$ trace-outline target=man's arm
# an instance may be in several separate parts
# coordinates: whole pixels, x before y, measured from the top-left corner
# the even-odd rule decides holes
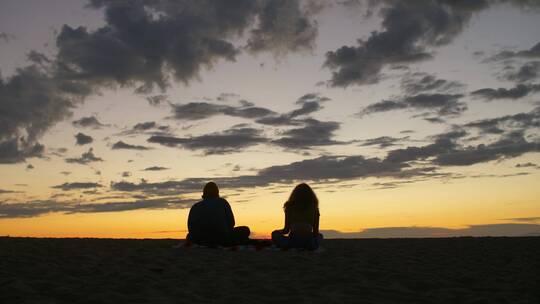
[[[229,203],[228,204],[227,200],[223,199],[225,207],[226,217],[226,221],[228,225],[230,228],[234,228],[235,224],[235,221],[233,213]]]

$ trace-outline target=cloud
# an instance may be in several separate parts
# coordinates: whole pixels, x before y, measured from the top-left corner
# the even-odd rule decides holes
[[[523,84],[519,84],[511,89],[501,88],[496,89],[490,88],[485,88],[474,91],[470,93],[473,96],[484,98],[485,100],[489,101],[497,99],[518,99],[526,96],[533,93],[540,91],[540,84],[533,84],[529,85]]]
[[[251,30],[251,36],[248,40],[246,48],[251,52],[257,53],[262,51],[271,50],[278,55],[292,51],[311,51],[314,47],[314,42],[318,32],[317,23],[310,18],[306,11],[301,9],[300,1],[278,0],[269,0],[264,2],[258,21],[257,27]]]
[[[88,144],[93,142],[93,138],[92,137],[79,132],[79,133],[75,135],[76,140],[76,144],[79,145],[83,145]]]
[[[92,0],[87,7],[104,10],[104,25],[95,29],[65,25],[61,28],[56,39],[57,52],[51,61],[35,52],[30,52],[29,65],[18,69],[9,79],[0,79],[0,141],[12,140],[23,136],[30,146],[56,123],[70,117],[72,110],[89,96],[106,89],[121,87],[136,87],[136,93],[148,94],[155,88],[166,89],[172,79],[185,83],[198,79],[201,69],[210,69],[220,60],[234,61],[239,53],[248,46],[234,45],[249,40],[251,52],[293,52],[312,48],[316,24],[307,10],[302,9],[296,1],[278,1],[274,0],[254,1],[249,0],[229,1],[120,1]],[[77,126],[103,127],[95,118],[93,122],[82,119],[75,122]],[[160,97],[148,99],[154,104],[160,104],[164,99]],[[246,112],[252,112],[258,109],[246,109]],[[10,36],[3,34],[4,40]]]
[[[458,101],[464,96],[460,94],[439,94],[422,94],[404,97],[399,100],[384,100],[380,102],[369,105],[360,111],[357,115],[361,117],[369,114],[400,109],[406,109],[425,110],[436,113],[441,116],[455,116],[460,114],[467,109],[467,105],[465,103]]]
[[[91,182],[77,182],[69,183],[65,183],[60,185],[53,186],[50,188],[60,189],[64,191],[76,190],[81,189],[93,189],[98,188],[103,186],[99,184]]]
[[[536,164],[529,162],[525,163],[522,163],[516,164],[515,168],[533,168],[540,169],[540,166]]]
[[[72,122],[73,125],[77,127],[81,127],[85,128],[87,127],[95,129],[98,129],[108,125],[103,124],[94,116],[91,116],[87,117],[83,117],[79,119]]]
[[[517,131],[505,135],[494,143],[488,144],[482,144],[475,146],[464,147],[460,149],[451,150],[441,153],[435,158],[434,163],[445,166],[466,166],[478,163],[507,158],[517,157],[530,152],[540,152],[540,142],[528,142],[523,136],[522,132]]]
[[[250,104],[246,105],[234,106],[213,104],[205,102],[193,102],[185,104],[175,104],[171,105],[174,113],[174,118],[181,120],[199,120],[209,118],[213,116],[222,115],[251,119],[263,117],[276,114],[276,113],[268,109],[260,107],[255,107]]]
[[[37,140],[49,128],[59,121],[72,115],[70,110],[81,101],[81,96],[88,92],[81,93],[78,84],[72,81],[55,79],[51,78],[50,72],[36,65],[31,65],[24,68],[18,68],[10,78],[4,79],[0,78],[0,145],[7,145],[12,146],[18,141],[17,149],[20,149],[16,162],[22,161],[26,157],[31,157],[31,150],[37,147]],[[24,145],[20,140],[24,137]]]
[[[540,142],[536,141],[527,141],[523,135],[523,131],[513,131],[501,135],[496,141],[486,144],[479,144],[475,146],[463,146],[456,142],[459,139],[465,137],[468,133],[460,129],[436,136],[434,143],[419,147],[410,147],[388,151],[385,161],[401,163],[422,160],[427,160],[435,166],[467,166],[479,163],[508,158],[514,158],[530,152],[540,152]]]
[[[506,221],[519,222],[531,223],[535,223],[540,221],[540,217],[521,217],[517,218],[508,218],[502,219]]]
[[[28,158],[33,157],[42,157],[44,150],[44,146],[38,143],[29,143],[22,139],[13,138],[4,141],[0,141],[0,164],[11,164],[23,162]]]
[[[418,170],[412,171],[407,171],[408,165],[401,163],[395,163],[387,162],[377,158],[366,158],[362,156],[322,156],[317,158],[309,159],[282,165],[271,166],[259,170],[257,174],[232,177],[200,178],[190,178],[178,181],[168,181],[151,183],[144,181],[140,183],[133,183],[124,181],[111,183],[111,189],[119,191],[130,192],[139,191],[151,195],[171,195],[181,193],[191,193],[201,191],[204,184],[211,179],[223,188],[241,188],[264,187],[273,184],[288,184],[301,181],[326,182],[369,177],[394,177],[401,178],[409,176],[424,176],[430,172]]]
[[[321,230],[327,239],[336,238],[427,238],[450,237],[463,237],[467,236],[478,237],[489,237],[487,236],[498,237],[504,236],[511,237],[540,235],[540,225],[532,224],[527,224],[510,223],[506,224],[471,225],[466,228],[456,229],[437,227],[390,227],[370,228],[357,232],[342,232],[334,230]]]
[[[538,107],[529,112],[503,116],[494,118],[478,120],[464,124],[464,127],[479,129],[483,134],[500,134],[514,130],[527,130],[533,128],[540,128],[540,107]]]
[[[224,154],[238,152],[244,149],[258,144],[267,142],[269,140],[262,135],[262,131],[254,128],[243,127],[241,128],[233,128],[220,132],[186,138],[182,138],[170,136],[153,136],[148,139],[148,142],[155,143],[166,146],[171,147],[179,146],[191,150],[202,150],[206,155],[215,154]]]
[[[146,98],[147,102],[152,106],[158,106],[168,100],[168,96],[164,94],[157,94],[159,95],[147,96]]]
[[[148,130],[151,129],[156,128],[157,126],[156,122],[152,121],[150,121],[148,122],[138,123],[133,126],[133,130],[142,131]]]
[[[455,130],[447,133],[439,134],[435,139],[434,143],[419,147],[412,146],[404,148],[392,150],[387,153],[385,160],[390,162],[401,163],[419,160],[422,160],[442,154],[449,151],[455,150],[458,146],[456,140],[465,136],[467,133],[462,130]]]
[[[465,87],[462,83],[455,81],[451,81],[443,79],[438,78],[433,75],[421,72],[417,72],[415,73],[409,73],[404,76],[401,81],[401,87],[404,92],[408,95],[416,95],[421,93],[432,92],[450,92]]]
[[[16,39],[16,37],[15,35],[4,32],[0,32],[0,41],[2,40],[7,43],[11,42],[11,41]]]
[[[536,79],[540,77],[540,61],[532,61],[524,64],[516,71],[512,66],[508,66],[510,70],[503,75],[504,79],[511,81],[521,82],[525,82]]]
[[[150,166],[152,167],[148,167],[144,169],[142,170],[144,171],[161,171],[171,169],[169,168],[158,166]]]
[[[103,161],[103,159],[94,155],[93,150],[93,148],[90,148],[87,152],[83,153],[80,158],[68,158],[64,160],[68,163],[75,163],[83,165],[86,165],[93,162],[99,162]]]
[[[492,56],[485,61],[500,61],[515,58],[540,58],[540,42],[539,42],[527,50],[523,50],[515,52],[513,51],[502,51],[493,56]]]
[[[408,135],[407,137],[398,138],[386,136],[382,136],[380,137],[363,140],[361,146],[379,146],[380,149],[384,148],[397,145],[401,141],[409,139]]]
[[[19,193],[18,191],[14,191],[10,190],[0,189],[0,194],[6,194]]]
[[[328,84],[335,87],[346,87],[350,85],[361,85],[377,83],[381,78],[381,70],[388,65],[398,64],[402,65],[433,58],[432,48],[448,44],[465,28],[473,13],[480,11],[488,6],[487,2],[482,0],[473,0],[464,5],[462,1],[457,2],[443,1],[429,1],[420,3],[413,1],[381,1],[377,4],[383,7],[380,11],[382,18],[382,31],[373,31],[367,40],[359,39],[357,46],[343,46],[334,51],[327,52],[324,66],[332,70],[332,77]]]
[[[124,149],[127,150],[140,150],[138,151],[150,150],[151,148],[143,146],[138,145],[134,145],[128,144],[122,141],[119,141],[113,144],[111,149],[116,150]]]
[[[259,22],[247,38],[248,44],[247,48],[253,52],[272,51],[298,51],[310,47],[315,37],[312,33],[314,24],[306,13],[298,7],[297,1],[279,1],[275,0],[259,1],[242,0],[233,2],[211,1],[198,1],[194,3],[173,1],[142,2],[134,1],[126,2],[95,0],[89,6],[104,10],[106,25],[91,32],[85,27],[73,28],[67,25],[63,27],[57,39],[59,51],[57,60],[64,68],[63,74],[69,77],[76,77],[93,82],[129,85],[134,82],[143,83],[137,91],[146,92],[156,86],[162,89],[168,86],[169,70],[175,79],[186,83],[198,77],[202,68],[212,68],[218,60],[234,61],[242,49],[233,43],[249,29]]]
[[[235,93],[227,93],[223,92],[225,93],[220,93],[216,100],[219,101],[223,102],[228,101],[231,99],[237,99],[241,96]]]
[[[273,140],[272,143],[289,149],[307,149],[317,146],[336,145],[343,144],[345,143],[333,140],[334,132],[339,129],[340,123],[331,121],[325,122],[310,118],[303,121],[305,123],[304,127],[287,130],[281,133],[282,137],[276,140]]]
[[[25,218],[34,217],[51,213],[75,214],[80,213],[118,212],[145,209],[182,209],[191,207],[194,201],[176,197],[167,197],[152,199],[144,199],[131,201],[109,202],[73,203],[66,203],[53,200],[30,201],[23,203],[9,203],[5,201],[0,201],[0,218]]]

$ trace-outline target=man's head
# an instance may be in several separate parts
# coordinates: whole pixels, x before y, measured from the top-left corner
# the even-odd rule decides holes
[[[219,196],[219,190],[217,185],[213,182],[209,182],[204,186],[203,191],[202,199],[218,198]]]

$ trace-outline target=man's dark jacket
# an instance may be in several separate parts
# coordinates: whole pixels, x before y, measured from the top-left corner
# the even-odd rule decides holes
[[[188,218],[188,231],[189,229],[188,239],[195,243],[207,245],[222,245],[231,241],[232,233],[235,223],[233,212],[228,202],[222,198],[207,198],[193,205],[190,210]]]

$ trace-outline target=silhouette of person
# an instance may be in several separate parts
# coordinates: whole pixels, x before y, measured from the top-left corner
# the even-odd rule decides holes
[[[202,196],[203,200],[193,205],[190,210],[188,218],[188,231],[187,240],[194,243],[207,246],[230,246],[244,244],[249,241],[250,229],[246,226],[235,227],[235,219],[231,207],[227,201],[219,196],[219,190],[217,185],[213,182],[209,182],[204,187]]]
[[[272,240],[277,247],[284,248],[299,248],[313,250],[318,249],[323,237],[319,232],[319,219],[320,215],[318,207],[318,200],[315,194],[309,185],[303,183],[296,186],[292,192],[288,200],[284,205],[285,219],[284,229],[272,231]]]

